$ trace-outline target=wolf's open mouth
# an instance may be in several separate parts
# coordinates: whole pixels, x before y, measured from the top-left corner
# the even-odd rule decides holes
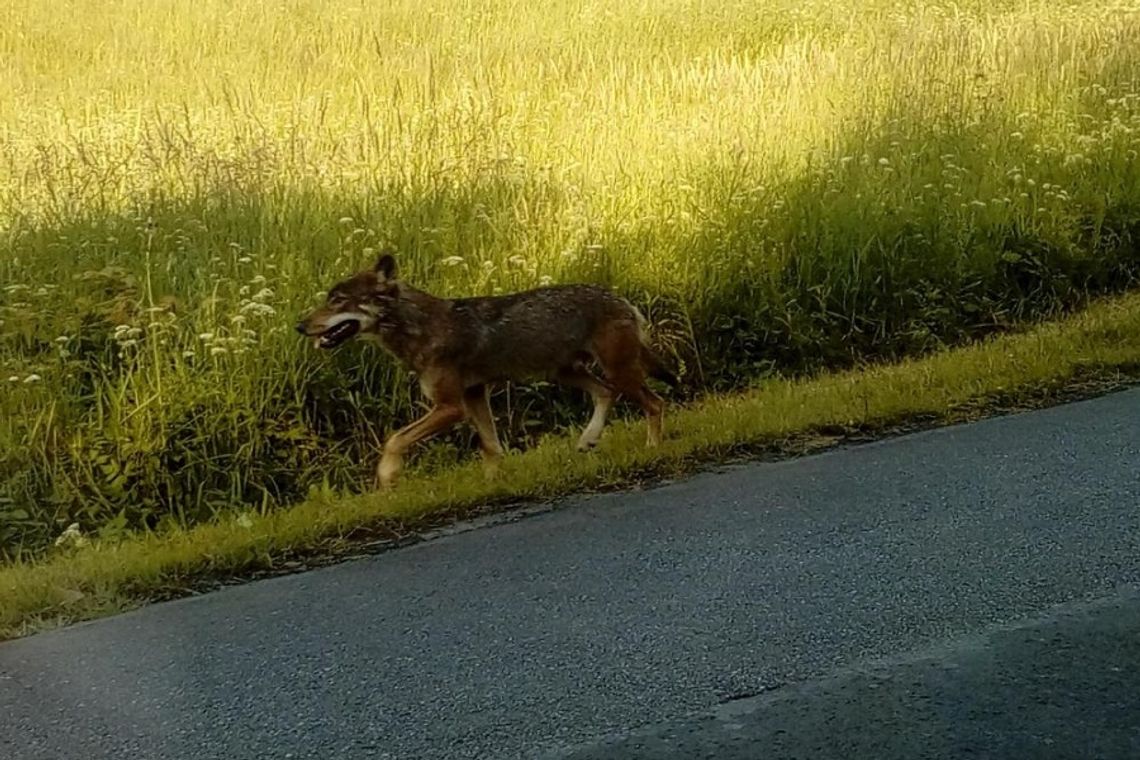
[[[343,343],[354,336],[360,329],[361,326],[359,321],[353,319],[349,319],[336,324],[320,335],[315,340],[315,344],[320,348],[333,348]]]

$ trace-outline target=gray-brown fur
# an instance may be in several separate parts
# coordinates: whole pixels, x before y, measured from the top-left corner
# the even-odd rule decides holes
[[[331,288],[326,303],[301,322],[297,328],[319,347],[332,348],[355,336],[373,337],[419,377],[422,389],[434,405],[431,412],[389,437],[377,472],[382,486],[394,483],[407,447],[466,418],[476,427],[485,459],[492,466],[502,453],[487,403],[488,386],[499,382],[544,377],[587,390],[595,400],[595,411],[578,444],[582,450],[595,445],[613,400],[621,393],[641,405],[649,418],[649,444],[660,441],[663,401],[644,383],[648,373],[672,382],[672,377],[645,343],[644,320],[634,307],[607,289],[590,285],[551,286],[503,296],[442,299],[410,286],[397,278],[393,257],[384,255],[374,269],[361,272]],[[586,367],[596,361],[606,379],[596,378]]]

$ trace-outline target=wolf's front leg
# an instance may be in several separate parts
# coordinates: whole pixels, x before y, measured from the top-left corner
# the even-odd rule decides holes
[[[385,444],[384,450],[380,461],[377,468],[377,487],[382,489],[393,487],[398,476],[403,467],[403,455]]]
[[[488,399],[489,389],[484,385],[478,385],[465,389],[463,397],[463,404],[466,415],[478,433],[484,464],[484,471],[488,478],[496,474],[504,452],[498,438]]]
[[[394,485],[403,465],[403,457],[408,448],[416,443],[452,426],[463,418],[464,414],[462,406],[455,404],[437,404],[429,413],[393,434],[385,443],[382,457],[377,469],[377,479],[380,487],[385,488]]]

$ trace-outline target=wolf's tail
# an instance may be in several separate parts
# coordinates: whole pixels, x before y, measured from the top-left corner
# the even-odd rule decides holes
[[[648,346],[642,345],[642,361],[646,368],[650,376],[662,381],[674,388],[680,387],[680,382],[676,375],[669,369],[664,364],[660,358]]]
[[[666,366],[662,360],[651,348],[649,338],[646,319],[636,307],[630,305],[637,321],[641,346],[641,359],[649,375],[675,388],[680,388],[680,382],[676,375]]]

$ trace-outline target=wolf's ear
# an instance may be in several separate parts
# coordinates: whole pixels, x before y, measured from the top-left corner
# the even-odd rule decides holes
[[[376,273],[380,275],[385,280],[394,280],[396,277],[396,263],[392,254],[388,252],[384,252],[379,258],[374,268]]]

